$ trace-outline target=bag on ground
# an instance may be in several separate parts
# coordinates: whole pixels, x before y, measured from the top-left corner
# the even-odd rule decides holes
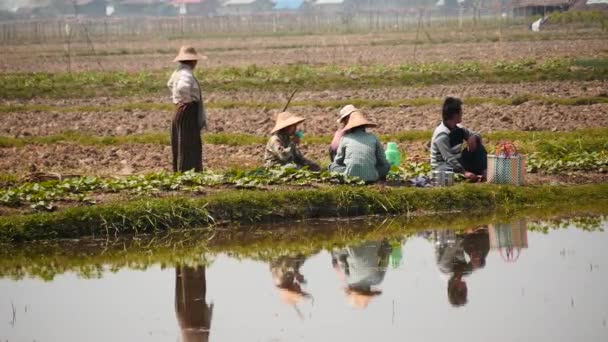
[[[495,154],[488,155],[487,179],[489,183],[500,184],[523,185],[525,176],[525,156],[519,154],[513,143],[506,141],[501,141],[496,148]]]

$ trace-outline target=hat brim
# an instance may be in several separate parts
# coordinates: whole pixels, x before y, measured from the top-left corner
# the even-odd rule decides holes
[[[294,116],[276,124],[275,125],[273,129],[271,130],[271,134],[273,134],[282,129],[292,125],[301,123],[301,122],[305,121],[305,118],[301,117]]]
[[[206,60],[207,58],[208,57],[203,55],[197,54],[179,54],[174,58],[173,62],[179,62],[197,60]]]
[[[379,126],[375,123],[369,122],[367,122],[352,123],[352,125],[350,121],[344,128],[344,131],[346,131],[359,127],[376,127]]]
[[[353,110],[345,114],[342,114],[337,121],[337,123],[339,123],[345,118],[351,115],[352,113],[357,112],[359,111],[357,110]]]

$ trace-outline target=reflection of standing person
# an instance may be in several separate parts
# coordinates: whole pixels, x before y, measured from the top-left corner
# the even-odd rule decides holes
[[[167,84],[172,93],[172,101],[176,106],[176,112],[172,123],[171,138],[174,172],[184,172],[189,170],[202,171],[202,144],[200,130],[206,127],[206,117],[200,85],[193,73],[198,61],[205,57],[198,54],[194,48],[183,46],[174,61],[180,63],[171,76]]]
[[[489,236],[486,227],[462,234],[457,234],[453,231],[449,230],[445,230],[436,232],[436,255],[438,267],[441,272],[450,275],[447,289],[449,302],[454,306],[461,306],[466,304],[468,299],[468,288],[466,283],[463,279],[464,276],[469,274],[476,269],[484,267],[486,258],[489,251]],[[466,261],[465,252],[469,257],[470,261]]]
[[[353,247],[348,247],[341,250],[332,252],[332,263],[334,268],[344,280],[347,285],[345,292],[350,303],[357,308],[364,308],[368,306],[369,302],[373,297],[381,294],[382,292],[373,288],[383,281],[388,263],[391,247],[385,239],[381,241],[369,241]]]
[[[176,273],[175,300],[175,308],[177,317],[181,332],[182,342],[199,342],[208,341],[213,308],[213,304],[209,305],[206,304],[206,287],[205,266],[192,267],[186,266],[176,266]]]

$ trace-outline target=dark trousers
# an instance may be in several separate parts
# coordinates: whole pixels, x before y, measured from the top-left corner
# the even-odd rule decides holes
[[[477,175],[483,175],[487,168],[487,152],[485,148],[481,143],[481,141],[478,136],[477,141],[478,142],[477,147],[474,151],[470,151],[466,148],[462,153],[461,157],[459,160],[464,169],[469,172],[473,173]]]
[[[199,106],[198,102],[191,102],[182,109],[177,108],[172,124],[171,135],[171,139],[173,159],[173,172],[183,172],[193,170],[198,172],[202,171],[202,144],[198,120],[198,114]]]

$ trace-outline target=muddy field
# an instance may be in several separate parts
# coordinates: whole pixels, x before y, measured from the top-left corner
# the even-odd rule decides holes
[[[307,37],[303,37],[303,42],[299,43],[291,37],[285,44],[276,38],[257,39],[247,42],[239,42],[230,48],[223,43],[219,45],[205,41],[187,41],[209,57],[201,62],[199,67],[210,68],[233,66],[242,66],[254,64],[262,66],[287,65],[296,63],[315,64],[335,64],[339,65],[364,64],[396,65],[414,62],[439,62],[484,61],[527,59],[543,60],[556,57],[595,58],[608,56],[605,37],[574,40],[559,39],[535,41],[514,41],[443,43],[430,43],[415,45],[407,41],[400,41],[398,36],[392,37],[393,40],[377,39],[373,36],[346,36],[341,39],[330,39],[325,42],[323,37],[316,37],[314,43]],[[0,53],[0,72],[49,72],[102,70],[107,71],[145,71],[171,68],[174,56],[182,41],[171,41],[166,44],[139,49],[126,42],[120,47],[113,45],[107,47],[102,43],[84,46],[69,56],[64,47],[51,46],[52,48],[34,53],[30,50],[19,47],[9,47]]]
[[[115,112],[51,113],[39,113],[35,112],[2,114],[0,125],[0,134],[13,137],[43,136],[72,131],[99,136],[121,136],[133,134],[168,132],[171,121],[172,113],[167,111],[155,111],[132,110]],[[517,106],[501,106],[493,104],[483,104],[466,108],[464,120],[466,125],[472,129],[481,132],[508,130],[542,130],[565,131],[585,128],[604,127],[608,119],[608,104],[582,105],[578,106],[544,105],[531,101]],[[379,125],[374,131],[383,134],[395,133],[410,130],[432,130],[440,120],[440,107],[435,105],[414,107],[391,107],[368,109],[364,111],[369,117]],[[274,124],[274,117],[279,110],[258,110],[248,108],[210,109],[208,133],[244,133],[262,136],[266,136]],[[338,128],[336,121],[338,108],[295,107],[291,110],[308,118],[302,127],[307,135],[330,135]]]
[[[52,99],[37,99],[25,101],[5,101],[6,104],[46,105],[56,107],[54,111],[19,111],[0,114],[0,135],[15,137],[42,136],[72,131],[101,136],[115,136],[162,132],[167,132],[173,113],[166,110],[103,110],[107,108],[139,103],[167,103],[167,98],[157,96],[134,98]],[[388,88],[361,90],[346,90],[315,92],[299,91],[293,99],[294,103],[301,101],[329,101],[354,99],[395,101],[422,98],[440,99],[446,96],[497,99],[511,98],[527,94],[543,96],[548,98],[605,97],[608,91],[608,81],[586,82],[547,82],[495,85],[478,84],[451,86],[433,86],[417,88]],[[504,106],[488,103],[465,107],[465,123],[473,129],[482,132],[502,130],[554,130],[565,131],[584,128],[603,126],[608,122],[608,104],[581,105],[573,106],[541,103],[537,101],[529,101],[516,106]],[[430,130],[436,125],[440,114],[439,105],[410,106],[402,105],[397,107],[384,107],[363,110],[380,125],[375,131],[383,134],[411,130]],[[209,111],[209,133],[245,133],[263,136],[268,133],[278,110],[243,108],[220,109],[211,107]],[[306,106],[290,108],[294,112],[306,116],[309,120],[303,125],[306,133],[312,135],[325,135],[333,133],[338,109]],[[205,95],[208,102],[236,101],[244,103],[284,103],[288,95],[269,92],[210,92]],[[81,106],[97,107],[98,111],[86,112],[69,109]]]
[[[90,44],[74,44],[70,67],[74,70],[119,70],[130,71],[164,69],[172,67],[171,59],[180,44],[189,43],[198,47],[210,57],[201,63],[201,68],[247,65],[286,65],[299,63],[320,64],[397,64],[416,61],[482,61],[528,59],[544,60],[556,57],[607,58],[606,33],[596,32],[563,32],[562,36],[553,33],[544,40],[528,37],[517,40],[515,35],[527,35],[526,31],[513,33],[504,40],[488,41],[488,33],[479,41],[462,34],[440,36],[431,32],[423,44],[414,44],[414,34],[389,34],[274,37],[247,39],[240,38],[197,40],[112,42],[94,42]],[[337,107],[322,105],[332,101],[392,101],[397,103],[390,107],[364,108],[364,112],[379,125],[373,132],[383,134],[414,130],[432,130],[440,120],[440,105],[398,106],[399,101],[433,98],[439,100],[447,96],[482,99],[484,103],[465,106],[464,124],[481,133],[508,130],[542,130],[563,131],[606,126],[608,119],[608,104],[576,105],[548,104],[540,100],[530,100],[517,105],[497,105],[496,101],[530,95],[556,100],[608,96],[608,80],[593,81],[550,81],[510,84],[471,84],[322,91],[299,90],[290,110],[309,118],[303,126],[306,135],[331,135],[336,129]],[[169,110],[115,109],[125,105],[168,104],[168,93],[135,97],[77,99],[73,98],[53,99],[5,100],[0,96],[0,105],[27,105],[25,109],[0,112],[0,136],[19,138],[55,135],[71,131],[97,136],[126,136],[134,134],[160,133],[167,134],[173,113]],[[159,144],[127,144],[112,146],[92,146],[67,143],[55,143],[46,145],[28,144],[24,146],[0,148],[0,173],[22,174],[32,171],[109,175],[168,170],[170,165],[170,147]],[[285,103],[291,88],[281,92],[255,91],[219,91],[204,89],[208,109],[209,125],[208,133],[245,133],[265,137],[273,125],[277,104]],[[65,72],[68,58],[63,44],[40,44],[34,45],[7,46],[0,51],[0,73],[20,71]],[[263,162],[264,145],[243,146],[204,145],[205,166],[212,169],[260,166]],[[411,160],[426,161],[429,156],[422,141],[399,146]],[[303,152],[323,164],[328,164],[325,145],[303,143]],[[218,106],[227,102],[238,102],[234,108],[224,109]],[[590,180],[582,176],[568,178],[569,183]],[[48,110],[28,110],[27,106],[50,106]],[[96,111],[82,111],[77,107],[94,107]],[[587,39],[572,39],[588,33]],[[541,177],[539,183],[548,180]]]
[[[159,171],[170,171],[171,150],[169,146],[146,144],[139,144],[101,147],[97,146],[83,146],[61,143],[52,145],[36,146],[30,146],[22,149],[16,148],[0,149],[0,172],[16,172],[22,175],[37,171],[54,172],[65,175],[84,174],[90,174],[106,176],[117,175],[128,175],[136,173]],[[204,160],[204,167],[215,170],[253,168],[258,167],[263,164],[263,145],[230,146],[220,145],[205,145],[203,150]],[[561,175],[529,174],[526,179],[529,184],[563,183],[576,184],[608,181],[608,173],[571,172]],[[428,160],[428,150],[423,142],[397,144],[407,160],[421,162]],[[301,148],[306,156],[324,165],[330,164],[327,154],[327,145],[308,145],[304,144]]]

